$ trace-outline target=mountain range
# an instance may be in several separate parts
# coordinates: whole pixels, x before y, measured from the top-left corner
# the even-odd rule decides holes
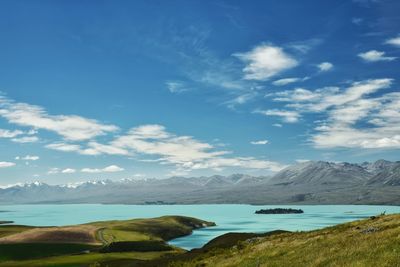
[[[360,164],[317,161],[308,161],[290,166],[271,176],[253,176],[242,174],[236,174],[228,176],[216,175],[208,177],[173,177],[166,179],[134,179],[90,181],[76,184],[58,185],[50,185],[38,182],[22,184],[0,188],[0,204],[45,203],[91,203],[120,204],[178,204],[235,203],[258,204],[377,204],[400,205],[400,161],[393,162],[384,160],[379,160],[372,163],[365,162]]]

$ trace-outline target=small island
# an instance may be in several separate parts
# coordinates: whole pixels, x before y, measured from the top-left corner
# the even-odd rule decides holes
[[[255,214],[299,214],[304,213],[304,211],[300,209],[284,208],[276,208],[274,209],[263,209],[255,211]]]

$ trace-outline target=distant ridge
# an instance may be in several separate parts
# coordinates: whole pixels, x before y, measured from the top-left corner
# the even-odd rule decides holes
[[[400,205],[400,161],[393,162],[384,160],[379,160],[372,163],[365,162],[360,164],[317,161],[310,161],[297,164],[287,167],[271,177],[267,176],[256,177],[244,174],[236,174],[228,176],[216,175],[208,177],[171,177],[167,179],[124,179],[119,181],[105,180],[62,185],[50,185],[39,182],[14,185],[0,189],[0,204],[32,203],[85,203],[158,204],[238,203],[259,204],[379,204]]]

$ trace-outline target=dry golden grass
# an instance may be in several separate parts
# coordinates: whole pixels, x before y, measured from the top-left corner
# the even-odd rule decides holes
[[[244,241],[229,249],[215,249],[186,261],[170,263],[170,266],[250,266],[258,267],[263,266],[338,266],[388,266],[392,267],[400,266],[400,215],[378,216],[374,219],[367,219],[309,232],[285,233],[267,237]]]
[[[0,238],[0,243],[71,243],[94,244],[99,244],[95,237],[96,235],[97,227],[88,225],[78,225],[80,226],[56,227],[52,227],[36,228],[32,229],[19,233]]]

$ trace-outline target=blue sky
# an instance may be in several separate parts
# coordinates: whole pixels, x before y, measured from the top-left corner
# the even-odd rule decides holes
[[[55,184],[95,179],[111,179],[155,177],[162,178],[174,175],[194,176],[231,173],[270,174],[298,161],[315,160],[362,162],[380,159],[399,160],[400,136],[400,95],[399,88],[400,46],[400,3],[396,1],[360,0],[348,1],[205,1],[17,1],[0,2],[0,185],[37,180]]]

